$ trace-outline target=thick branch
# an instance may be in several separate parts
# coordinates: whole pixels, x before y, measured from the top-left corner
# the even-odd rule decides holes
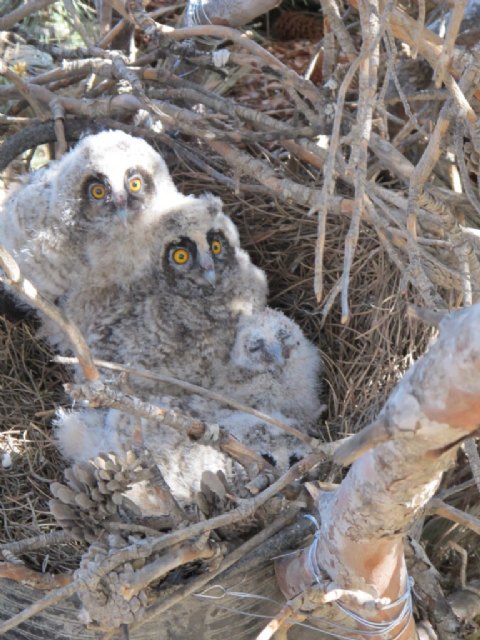
[[[320,498],[321,528],[312,555],[303,550],[296,558],[281,561],[277,568],[280,585],[285,594],[291,597],[315,582],[315,566],[342,588],[359,588],[366,583],[372,586],[378,597],[398,598],[408,586],[403,553],[403,536],[411,522],[432,496],[438,486],[443,472],[454,460],[458,445],[478,428],[480,421],[480,342],[478,327],[480,320],[480,305],[475,305],[442,320],[439,339],[408,372],[391,395],[375,424],[356,436],[339,450],[338,457],[344,461],[371,449],[356,461],[338,490]],[[367,617],[372,621],[393,619],[398,611],[387,611]],[[365,617],[366,612],[347,599],[344,603]],[[410,638],[411,627],[401,632],[400,638]]]

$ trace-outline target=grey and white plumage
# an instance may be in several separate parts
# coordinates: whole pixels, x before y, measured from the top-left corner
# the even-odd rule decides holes
[[[191,199],[159,220],[150,264],[144,269],[144,275],[126,286],[95,287],[95,283],[80,283],[64,297],[64,309],[76,320],[95,356],[163,372],[192,382],[209,384],[216,368],[227,361],[234,341],[238,316],[247,315],[266,306],[266,281],[264,273],[252,264],[248,255],[240,248],[237,229],[222,211],[221,202],[212,196],[207,195]],[[229,457],[208,446],[190,442],[171,429],[149,420],[140,420],[143,445],[150,451],[177,499],[189,503],[198,491],[203,473],[221,471],[229,478],[238,468]],[[115,411],[99,412],[87,409],[57,415],[56,434],[60,449],[67,458],[76,462],[110,449],[120,454],[131,446],[138,425],[132,417]],[[153,386],[145,380],[130,378],[132,390],[147,401],[156,402],[160,394],[179,391],[162,385]],[[144,514],[159,507],[148,503],[148,493],[138,486],[130,497],[140,506]]]
[[[148,245],[152,237],[150,231],[158,216],[175,206],[186,198],[175,187],[163,158],[146,142],[120,131],[105,131],[84,138],[69,152],[60,159],[29,175],[4,202],[0,216],[0,241],[14,255],[24,275],[45,295],[53,299],[64,294],[81,277],[95,278],[97,284],[110,282],[113,274],[119,283],[125,278],[134,278],[149,260]]]
[[[319,351],[304,335],[299,326],[281,312],[269,308],[251,315],[240,316],[236,330],[236,336],[227,365],[217,368],[213,388],[224,395],[281,420],[307,434],[321,413],[320,388],[320,378],[322,363]],[[256,452],[273,460],[279,468],[286,469],[293,460],[303,457],[310,450],[296,438],[249,414],[222,407],[209,399],[192,396],[183,400],[183,407],[193,411],[204,419],[217,422],[228,429],[239,440],[253,448]]]
[[[249,255],[240,248],[236,227],[222,211],[220,200],[209,195],[197,198],[191,198],[180,207],[163,216],[157,225],[156,244],[151,254],[151,262],[142,277],[134,281],[128,290],[119,286],[98,289],[89,283],[72,290],[64,304],[66,313],[77,322],[96,357],[157,370],[198,384],[210,384],[213,368],[227,361],[235,335],[237,318],[242,314],[247,315],[265,306],[267,288],[265,274],[251,263]]]
[[[192,442],[170,427],[152,421],[134,417],[113,409],[107,410],[98,410],[86,408],[72,411],[59,410],[54,422],[57,445],[64,457],[74,463],[83,462],[102,453],[115,453],[120,459],[124,458],[126,452],[134,448],[139,450],[148,449],[176,500],[185,505],[192,504],[201,488],[202,475],[206,471],[214,472],[222,471],[228,479],[235,476],[237,481],[244,476],[239,466],[228,456],[210,446]],[[126,494],[141,510],[143,516],[158,516],[167,513],[167,506],[164,511],[157,495],[149,489],[144,481],[133,486]]]

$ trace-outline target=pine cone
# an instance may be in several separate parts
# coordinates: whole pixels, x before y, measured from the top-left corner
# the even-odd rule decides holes
[[[137,507],[122,494],[134,484],[152,478],[152,472],[144,460],[132,452],[127,452],[124,463],[114,454],[103,454],[85,463],[77,464],[65,469],[64,474],[67,484],[55,482],[51,484],[51,492],[54,497],[50,502],[50,510],[60,525],[79,539],[94,542],[105,530],[105,524],[112,521],[131,522],[131,515],[139,515]]]
[[[296,11],[283,11],[275,21],[272,28],[272,33],[275,38],[282,41],[297,40],[304,40],[319,41],[323,36],[323,20],[319,16],[310,14],[303,13]]]
[[[119,627],[123,624],[129,624],[141,618],[144,613],[147,602],[147,595],[143,590],[128,600],[121,595],[121,587],[125,579],[133,574],[135,569],[132,563],[125,563],[104,577],[98,584],[96,589],[82,592],[78,595],[84,608],[80,614],[81,621],[85,624],[95,624],[96,628],[103,630],[108,630]],[[90,545],[89,549],[83,554],[79,569],[74,573],[74,578],[87,581],[91,571],[96,570],[107,557],[118,550],[118,544],[112,547],[112,536],[106,544],[97,542]],[[132,544],[137,539],[130,537],[127,543]],[[117,541],[122,539],[117,537]],[[123,540],[123,545],[127,542]]]

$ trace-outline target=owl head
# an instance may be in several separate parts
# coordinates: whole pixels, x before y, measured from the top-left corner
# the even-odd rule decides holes
[[[52,196],[54,202],[59,202],[58,197],[62,197],[66,217],[86,226],[106,227],[110,224],[134,224],[140,215],[150,216],[155,209],[157,215],[160,208],[166,209],[178,199],[179,194],[173,183],[163,158],[148,144],[143,140],[129,135],[121,131],[115,130],[87,136],[73,149],[59,161],[56,174],[57,178],[54,192]]]
[[[238,233],[234,224],[222,211],[221,201],[209,194],[196,198],[191,197],[176,210],[169,212],[162,220],[162,232],[161,245],[158,251],[160,258],[158,267],[162,272],[168,284],[173,287],[177,293],[187,295],[193,291],[192,286],[202,288],[207,295],[211,291],[217,290],[223,286],[226,274],[234,271],[237,264],[237,254],[240,250]]]
[[[262,312],[241,316],[238,322],[236,336],[230,357],[231,364],[242,369],[256,373],[280,371],[284,368],[293,354],[297,353],[306,340],[297,324],[279,311],[267,308]]]

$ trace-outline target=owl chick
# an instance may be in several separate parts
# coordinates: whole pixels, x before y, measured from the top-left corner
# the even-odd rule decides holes
[[[45,296],[55,298],[65,293],[78,278],[85,277],[84,267],[89,268],[88,279],[94,278],[97,285],[108,285],[114,273],[119,283],[125,277],[131,278],[142,269],[149,257],[148,246],[151,239],[150,229],[160,215],[187,199],[177,191],[162,157],[146,142],[120,131],[106,131],[84,138],[65,156],[29,176],[4,202],[0,216],[0,241],[14,256],[23,272]]]
[[[236,336],[227,365],[217,369],[213,388],[224,395],[281,420],[305,433],[319,417],[322,407],[319,396],[322,364],[318,349],[305,337],[297,324],[279,311],[268,308],[248,316],[241,315],[237,325]],[[184,408],[207,420],[214,421],[225,427],[236,437],[283,470],[310,450],[296,438],[249,414],[224,408],[209,400],[193,395],[182,402]]]
[[[263,312],[247,316],[241,316],[238,322],[235,341],[230,355],[229,376],[235,397],[251,407],[258,408],[267,413],[278,411],[287,418],[295,420],[304,430],[318,418],[321,410],[321,405],[319,397],[322,363],[319,351],[303,334],[298,324],[281,312],[267,307]]]
[[[129,290],[116,285],[97,290],[85,283],[70,292],[65,301],[65,311],[79,326],[96,357],[157,370],[199,384],[209,384],[214,366],[227,361],[234,338],[239,314],[248,314],[265,307],[267,286],[264,272],[253,265],[247,253],[240,248],[237,228],[222,211],[220,200],[209,195],[197,198],[191,198],[177,209],[162,216],[155,228],[156,245],[151,255],[152,259],[143,276],[135,281]]]

